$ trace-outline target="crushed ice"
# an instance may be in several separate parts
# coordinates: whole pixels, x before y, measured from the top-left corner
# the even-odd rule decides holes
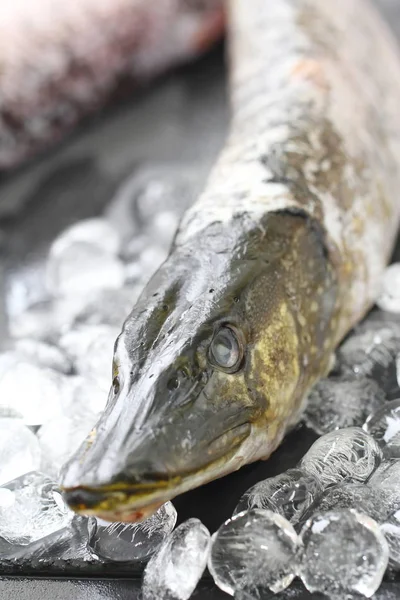
[[[111,366],[114,343],[146,280],[165,258],[182,211],[190,204],[193,173],[180,168],[161,167],[132,177],[116,195],[107,211],[107,216],[81,221],[63,231],[52,244],[45,264],[36,264],[10,276],[6,301],[10,337],[0,355],[0,490],[0,560],[40,562],[76,559],[101,562],[142,562],[148,560],[175,526],[177,515],[172,503],[167,503],[145,522],[133,525],[110,523],[75,516],[64,504],[56,483],[62,466],[81,444],[98,419],[106,404],[111,377]]]
[[[191,518],[174,530],[177,514],[170,501],[142,524],[109,523],[75,515],[65,506],[56,482],[62,465],[78,447],[98,419],[106,403],[113,343],[149,276],[166,257],[181,213],[191,204],[193,172],[163,166],[136,174],[121,187],[103,217],[81,221],[62,232],[52,245],[45,265],[37,263],[10,276],[7,301],[10,337],[0,358],[0,561],[53,564],[58,561],[85,561],[101,563],[148,563],[143,580],[143,599],[189,599],[207,565],[218,587],[238,598],[256,598],[285,590],[297,575],[309,590],[339,597],[354,593],[371,596],[379,586],[387,566],[400,571],[400,324],[394,313],[400,313],[400,264],[390,266],[384,275],[378,307],[339,347],[332,373],[313,388],[303,421],[320,436],[295,468],[253,485],[240,499],[233,516],[212,536],[200,521]]]

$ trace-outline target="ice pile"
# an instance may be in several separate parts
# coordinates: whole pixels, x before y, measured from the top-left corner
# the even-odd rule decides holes
[[[33,472],[22,476],[0,487],[0,518],[2,523],[1,530],[2,541],[22,546],[31,544],[69,525],[72,520],[74,513],[67,508],[63,501],[60,493],[50,478],[38,472]]]
[[[174,530],[177,514],[171,503],[164,504],[149,520],[139,524],[108,523],[75,515],[65,506],[56,483],[60,468],[86,437],[105,407],[111,376],[111,361],[114,341],[148,278],[166,256],[181,213],[192,201],[190,180],[193,174],[176,168],[147,169],[129,179],[119,191],[103,217],[83,221],[65,230],[53,243],[43,272],[44,280],[31,291],[32,279],[27,279],[23,296],[21,281],[13,277],[8,300],[11,340],[0,358],[0,562],[28,560],[36,564],[48,561],[147,562],[143,585],[143,599],[188,600],[207,565],[219,588],[242,599],[283,591],[299,576],[308,589],[339,597],[356,592],[370,597],[378,588],[388,563],[394,568],[400,569],[400,324],[395,317],[376,310],[339,348],[332,374],[314,387],[304,421],[321,436],[295,468],[253,486],[239,501],[233,517],[224,523],[211,539],[208,530],[196,519],[191,519]],[[385,277],[379,307],[400,314],[399,265],[394,265]]]
[[[7,483],[0,487],[0,562],[30,562],[30,564],[45,565],[61,561],[123,561],[129,563],[147,560],[157,549],[168,534],[173,530],[176,520],[176,511],[170,502],[164,505],[151,517],[142,523],[131,525],[120,523],[104,523],[96,519],[77,516],[65,504],[56,483],[45,474],[35,471],[24,475]]]
[[[350,335],[338,350],[334,367],[330,376],[318,382],[311,392],[304,417],[305,424],[320,435],[336,429],[354,426],[362,426],[370,414],[384,407],[386,402],[400,398],[398,357],[400,356],[400,321],[389,321],[390,316],[377,310]]]
[[[235,516],[222,527],[214,538],[209,567],[218,586],[232,595],[240,590],[245,590],[248,597],[254,597],[266,587],[275,592],[289,584],[298,575],[308,589],[339,598],[354,592],[370,597],[379,586],[388,564],[388,543],[398,548],[395,511],[400,509],[400,495],[394,483],[400,474],[400,464],[383,462],[382,452],[376,440],[361,428],[350,427],[325,434],[314,443],[295,469],[258,483],[244,494],[235,511]],[[279,545],[271,545],[260,524],[256,525],[257,534],[250,530],[256,514],[258,518],[268,515],[280,520],[281,527],[290,528],[297,545],[292,552],[285,550],[284,556],[289,557],[287,579],[282,578],[282,587],[276,588],[269,578],[269,571],[279,559]],[[391,529],[391,541],[385,539],[384,527]],[[266,548],[270,550],[262,559],[262,553]],[[285,539],[280,529],[279,540]],[[297,528],[299,539],[293,527]],[[224,544],[224,532],[227,539]]]
[[[305,423],[320,435],[335,429],[352,426],[362,426],[368,416],[380,410],[385,410],[385,401],[400,400],[400,284],[400,262],[387,267],[382,280],[381,293],[377,303],[379,309],[375,309],[367,318],[344,342],[337,351],[335,365],[329,377],[319,382],[311,392],[308,407],[305,414]]]
[[[0,561],[29,559],[35,561],[83,559],[92,561],[133,562],[148,560],[175,526],[176,511],[170,502],[163,506],[150,519],[137,525],[111,524],[75,516],[65,506],[56,483],[62,466],[81,444],[104,410],[110,385],[113,348],[123,322],[133,307],[145,283],[166,256],[180,216],[193,199],[193,171],[174,165],[142,170],[127,181],[112,200],[105,216],[79,222],[63,231],[51,246],[45,265],[34,264],[31,269],[25,267],[9,276],[7,304],[10,336],[0,357],[0,487]]]
[[[0,472],[0,482],[38,468],[56,479],[61,466],[80,445],[104,410],[110,386],[113,347],[124,320],[132,309],[143,286],[166,256],[180,216],[193,199],[193,171],[174,165],[162,165],[139,170],[122,185],[106,211],[106,216],[81,221],[67,228],[52,242],[45,266],[34,265],[35,278],[25,266],[20,273],[12,273],[9,279],[7,303],[11,338],[7,350],[0,355],[0,418],[20,419],[18,434],[13,435],[14,451],[9,451],[10,445],[5,436],[0,437],[0,456],[13,458],[11,464],[3,460]],[[36,440],[27,428],[22,425],[35,428]]]
[[[337,599],[358,593],[370,598],[379,587],[388,565],[399,569],[400,548],[400,460],[386,459],[377,440],[358,426],[327,433],[314,443],[296,468],[256,484],[241,497],[232,518],[226,521],[212,537],[208,561],[208,568],[217,586],[227,593],[243,600],[267,598],[288,588],[297,576],[309,591],[322,593]],[[183,538],[185,529],[183,525],[165,540],[146,568],[143,583],[143,599],[150,600],[161,598],[176,600],[189,598],[203,570],[202,560],[206,538],[194,536],[192,556],[197,557],[189,567],[191,555],[184,542],[174,542]]]
[[[76,516],[64,503],[56,485],[49,477],[39,472],[30,472],[0,487],[0,557],[2,561],[35,560],[54,561],[59,558],[64,560],[82,558],[86,559],[90,558],[87,546],[91,530],[95,525],[94,519],[86,519]]]

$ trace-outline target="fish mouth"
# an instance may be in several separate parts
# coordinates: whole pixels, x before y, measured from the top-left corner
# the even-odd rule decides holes
[[[110,486],[90,487],[79,486],[72,488],[63,488],[63,495],[64,499],[71,509],[79,514],[98,517],[107,521],[138,522],[153,514],[166,500],[152,501],[152,497],[163,496],[166,490],[173,483],[169,481],[160,481],[153,484],[138,484],[131,486],[121,483],[114,484]]]
[[[147,481],[131,483],[127,482],[118,482],[108,485],[103,485],[96,487],[81,485],[74,487],[62,488],[64,499],[71,509],[79,514],[98,517],[106,521],[117,522],[139,522],[149,517],[161,507],[164,503],[185,492],[223,476],[239,468],[247,462],[245,453],[240,454],[240,449],[251,433],[251,427],[249,423],[246,432],[243,431],[243,425],[237,428],[241,430],[240,441],[225,455],[209,463],[199,470],[188,473],[167,478],[158,478],[151,482]]]

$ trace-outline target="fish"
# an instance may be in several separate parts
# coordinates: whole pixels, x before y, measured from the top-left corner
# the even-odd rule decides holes
[[[381,275],[391,255],[398,228],[400,211],[400,59],[397,46],[375,8],[364,0],[231,0],[227,5],[231,111],[230,131],[201,196],[183,216],[167,259],[151,279],[125,323],[115,345],[111,389],[105,411],[82,446],[63,469],[61,484],[66,502],[74,511],[111,520],[134,522],[147,517],[163,503],[187,491],[232,472],[253,461],[266,460],[301,418],[311,387],[330,370],[336,346],[372,306],[378,294]]]
[[[116,96],[131,96],[134,88],[143,85],[168,69],[191,60],[202,54],[222,37],[225,22],[223,0],[158,0],[152,3],[145,0],[74,0],[67,2],[60,0],[19,0],[0,3],[0,171],[7,171],[24,163],[53,146],[75,128],[84,118],[96,113]]]

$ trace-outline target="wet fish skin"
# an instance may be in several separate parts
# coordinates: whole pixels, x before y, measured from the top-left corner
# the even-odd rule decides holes
[[[400,145],[400,57],[391,36],[370,5],[360,0],[251,0],[232,0],[229,5],[232,109],[232,122],[229,137],[202,196],[183,218],[169,258],[151,280],[126,323],[115,347],[114,382],[107,408],[89,440],[65,468],[63,478],[66,499],[75,510],[126,520],[141,518],[139,512],[231,471],[249,462],[268,457],[299,418],[311,385],[328,371],[332,353],[342,338],[370,307],[377,294],[380,275],[390,255],[399,223]],[[217,333],[228,328],[244,356],[233,372],[216,366],[209,353]]]
[[[145,0],[37,0],[17,0],[17,2],[2,2],[0,6],[0,171],[14,167],[47,148],[63,137],[85,116],[101,108],[122,84],[141,83],[168,69],[201,54],[222,36],[224,24],[223,0],[159,0],[152,2]]]

